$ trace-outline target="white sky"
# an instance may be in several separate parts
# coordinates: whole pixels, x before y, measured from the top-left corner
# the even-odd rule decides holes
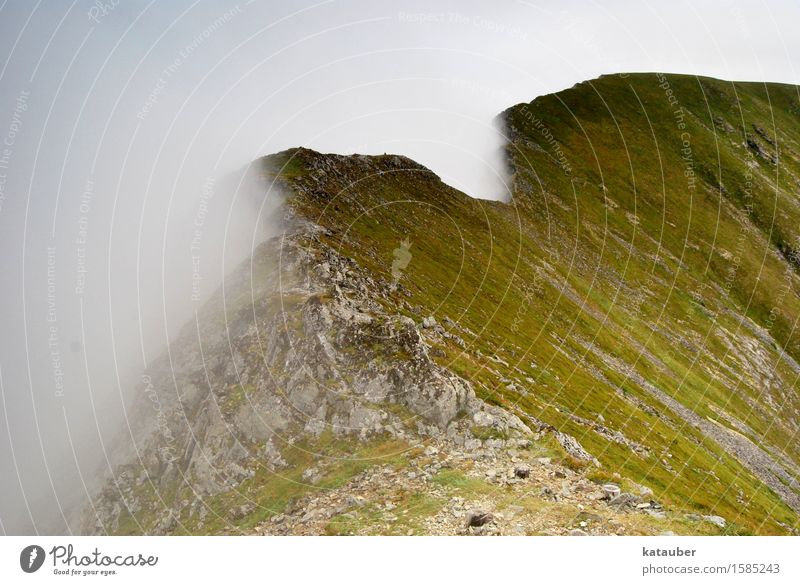
[[[106,14],[92,13],[94,1],[57,2],[4,2],[0,11],[0,140],[15,130],[6,166],[1,172],[0,255],[0,369],[3,381],[0,424],[0,531],[65,531],[56,498],[66,506],[77,498],[79,481],[65,428],[73,431],[81,463],[98,461],[99,441],[90,402],[117,393],[115,370],[136,372],[190,316],[192,308],[186,301],[186,222],[196,215],[201,186],[207,178],[240,166],[259,155],[299,145],[332,152],[401,153],[416,159],[471,195],[495,199],[505,194],[497,169],[501,140],[491,119],[506,107],[605,73],[660,70],[742,80],[798,82],[800,4],[794,1],[750,2],[405,1],[253,2],[149,2],[124,0]],[[66,369],[66,398],[55,398],[47,338],[46,247],[55,246],[59,342]],[[87,292],[81,297],[73,292],[81,195],[93,180],[93,195],[88,219]],[[231,248],[229,261],[246,256],[250,237],[234,241],[219,218],[206,241]],[[220,254],[207,249],[206,295],[229,267]],[[219,206],[213,213],[226,219],[228,209]],[[19,97],[27,95],[24,112],[17,108]],[[159,92],[148,108],[148,94]],[[23,491],[35,518],[28,514]]]

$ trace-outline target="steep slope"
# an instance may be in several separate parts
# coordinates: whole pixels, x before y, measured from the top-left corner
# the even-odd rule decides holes
[[[791,533],[799,528],[800,469],[797,320],[800,108],[796,87],[655,74],[607,76],[504,111],[512,192],[508,203],[474,200],[444,184],[429,170],[401,156],[338,156],[298,148],[267,157],[258,164],[267,189],[286,192],[286,235],[265,243],[226,285],[143,382],[143,394],[157,406],[134,433],[139,454],[87,511],[88,529],[114,532],[411,533],[493,532],[700,533],[718,530],[703,514],[730,533]],[[603,483],[622,485],[622,497],[604,502]],[[487,522],[468,518],[470,505],[495,512]]]

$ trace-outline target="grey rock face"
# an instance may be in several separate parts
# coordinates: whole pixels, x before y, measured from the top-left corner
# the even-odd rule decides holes
[[[147,400],[138,407],[135,450],[144,466],[131,465],[129,475],[113,478],[94,503],[98,513],[85,522],[87,532],[104,532],[118,520],[124,499],[129,509],[138,503],[135,486],[157,482],[159,492],[179,483],[189,485],[197,495],[212,495],[231,489],[253,475],[259,464],[274,472],[289,465],[282,455],[283,446],[308,437],[319,437],[325,432],[359,441],[383,435],[445,436],[466,443],[471,419],[506,433],[529,434],[529,430],[517,417],[477,400],[470,383],[432,361],[423,331],[440,336],[435,319],[428,317],[420,330],[409,317],[388,313],[378,301],[390,293],[392,283],[379,283],[321,241],[322,227],[304,223],[294,234],[263,244],[250,262],[226,281],[224,305],[221,294],[199,313],[199,331],[192,323],[172,346],[169,359],[157,360],[147,378]],[[162,534],[172,529],[182,507],[178,502],[156,527]],[[312,484],[319,480],[318,472],[302,478]],[[149,404],[158,403],[157,418]],[[126,460],[139,460],[132,452]]]

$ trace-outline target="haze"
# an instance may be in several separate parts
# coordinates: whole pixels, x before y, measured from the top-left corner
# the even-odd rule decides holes
[[[274,193],[263,208],[252,183],[232,181],[229,174],[260,155],[299,145],[330,152],[401,153],[429,166],[447,182],[478,198],[507,198],[500,155],[503,139],[492,119],[506,107],[605,73],[643,71],[692,73],[728,79],[798,83],[793,56],[800,54],[800,39],[794,30],[800,11],[796,2],[475,2],[451,1],[198,2],[88,1],[6,2],[0,8],[0,165],[0,324],[0,530],[4,533],[67,533],[75,529],[74,511],[113,459],[109,440],[125,429],[123,400],[147,362],[159,354],[235,263],[246,259],[253,245],[270,233]]]

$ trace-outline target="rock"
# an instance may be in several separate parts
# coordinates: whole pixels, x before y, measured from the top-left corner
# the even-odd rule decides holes
[[[309,522],[315,519],[319,514],[318,510],[313,509],[308,511],[300,518],[300,522],[304,523]]]
[[[763,139],[772,146],[776,146],[776,142],[767,132],[763,127],[753,124],[752,126],[756,133]]]
[[[558,496],[554,493],[552,489],[548,487],[544,487],[541,492],[541,497],[548,500],[553,501],[558,501]]]
[[[728,522],[722,517],[714,515],[702,515],[703,520],[711,523],[721,528],[725,528]]]
[[[432,328],[436,326],[437,322],[433,316],[428,316],[430,317],[425,317],[422,322],[422,327],[426,329]]]
[[[569,536],[588,536],[587,532],[581,529],[577,528],[576,528],[569,531]]]
[[[568,454],[580,460],[595,462],[596,458],[589,454],[575,438],[570,435],[559,431],[555,431],[554,436]]]
[[[485,446],[490,449],[503,449],[505,445],[505,441],[498,439],[486,439]]]
[[[641,500],[638,496],[625,492],[624,492],[609,501],[609,506],[619,510],[629,509],[633,509]]]
[[[774,154],[766,152],[756,140],[748,138],[745,143],[747,148],[751,150],[755,155],[774,164],[777,164],[777,159]]]
[[[323,262],[317,266],[317,271],[321,278],[325,279],[330,278],[331,272],[331,268],[329,262]]]
[[[419,366],[403,366],[407,371],[406,375],[397,375],[396,385],[401,391],[399,398],[406,406],[436,427],[440,431],[445,431],[449,423],[462,413],[471,413],[476,399],[471,385],[466,381],[436,365],[426,356],[426,372],[419,372]]]
[[[493,520],[493,515],[489,512],[478,510],[472,510],[467,513],[466,520],[466,527],[478,527],[483,526],[487,524]]]
[[[229,517],[233,522],[238,521],[246,517],[256,509],[256,505],[253,501],[231,509],[230,509],[229,513]]]
[[[545,466],[550,464],[551,462],[551,458],[549,457],[539,457],[541,458],[537,458],[537,462],[541,465]]]
[[[481,448],[482,444],[481,440],[476,438],[471,439],[467,439],[464,444],[465,450],[470,451],[475,451]]]
[[[313,485],[317,484],[323,477],[323,473],[318,468],[314,467],[310,467],[303,472],[302,477],[303,481],[307,482]]]
[[[514,476],[520,479],[526,479],[530,476],[531,470],[527,465],[521,465],[514,468]]]
[[[166,512],[154,527],[153,533],[159,535],[166,534],[173,530],[177,525],[177,520],[172,510],[167,510]]]
[[[721,116],[714,116],[714,123],[717,130],[727,133],[731,133],[735,130],[734,127]]]
[[[473,421],[477,426],[488,427],[493,426],[495,422],[495,418],[489,413],[483,410],[479,410],[473,414]]]

